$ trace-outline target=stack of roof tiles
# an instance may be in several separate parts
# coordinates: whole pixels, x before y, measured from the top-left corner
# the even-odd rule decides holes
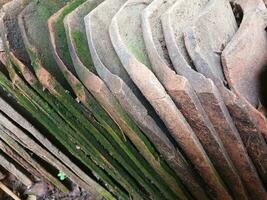
[[[263,0],[63,0],[0,0],[0,147],[0,170],[4,169],[15,175],[25,186],[30,187],[37,177],[53,185],[63,192],[68,193],[69,189],[66,182],[58,180],[57,171],[64,172],[66,179],[89,191],[93,199],[148,199],[159,200],[194,199],[203,200],[208,199],[225,200],[236,199],[267,200],[267,123],[264,112],[266,87],[264,87],[264,75],[267,62],[267,9]]]

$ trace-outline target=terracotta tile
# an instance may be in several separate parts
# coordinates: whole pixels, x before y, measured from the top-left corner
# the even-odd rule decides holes
[[[154,1],[150,6],[151,8],[143,16],[143,29],[144,43],[145,43],[148,56],[152,65],[152,69],[157,77],[161,82],[172,99],[186,119],[199,139],[215,167],[224,180],[229,183],[229,188],[234,188],[231,186],[239,184],[239,192],[242,187],[241,181],[232,163],[229,158],[219,137],[202,106],[196,94],[189,81],[184,77],[176,74],[174,70],[167,50],[162,28],[161,18],[164,13],[173,5],[174,1]],[[189,6],[185,8],[194,11],[196,5],[200,8],[200,4],[196,2],[188,2]],[[183,15],[173,17],[175,18],[183,19]],[[209,175],[208,178],[204,177],[204,181],[211,180]],[[184,12],[184,15],[189,15],[188,12]],[[215,147],[218,151],[213,151]],[[237,193],[234,190],[233,193]]]
[[[185,43],[188,51],[194,63],[197,70],[208,78],[211,78],[219,89],[225,103],[238,129],[249,155],[263,176],[264,172],[260,166],[265,165],[265,161],[263,158],[266,157],[266,144],[260,132],[259,134],[257,125],[248,111],[248,107],[244,108],[245,102],[238,98],[225,87],[224,86],[225,81],[223,76],[223,72],[220,60],[220,53],[234,34],[237,29],[235,19],[228,1],[211,1],[209,5],[205,9],[198,17],[197,19],[185,33]],[[247,157],[242,165],[243,170],[250,170],[250,175],[247,173],[241,173],[249,191],[254,194],[256,191],[259,198],[264,198],[266,192],[263,187],[260,180],[251,164],[249,158]],[[257,138],[257,142],[253,143],[257,146],[257,151],[250,144],[250,137]],[[237,134],[233,135],[236,141],[240,140]],[[229,149],[235,147],[224,142],[225,146],[229,145]],[[263,162],[258,159],[259,154],[255,152],[259,152]],[[252,176],[254,180],[254,184],[251,184]],[[245,153],[241,146],[240,150]],[[250,166],[250,169],[244,166]],[[246,119],[246,123],[244,123],[244,119]],[[242,168],[236,167],[240,170]],[[231,160],[235,163],[234,159]]]
[[[139,16],[144,6],[148,2],[144,3],[142,2],[139,4],[134,4],[122,10],[113,18],[110,28],[110,34],[113,45],[125,68],[138,87],[149,101],[162,119],[176,141],[190,158],[191,161],[194,162],[195,166],[201,168],[193,158],[197,155],[201,155],[201,159],[206,163],[205,166],[209,167],[208,172],[212,174],[214,172],[214,168],[210,165],[207,157],[193,131],[183,116],[179,111],[176,106],[159,81],[150,69],[151,69],[150,62],[147,56],[144,42],[141,42],[143,38],[141,23]],[[135,26],[123,26],[130,18]],[[204,173],[203,167],[201,172]],[[135,48],[136,45],[139,48]],[[186,148],[190,146],[190,149]]]

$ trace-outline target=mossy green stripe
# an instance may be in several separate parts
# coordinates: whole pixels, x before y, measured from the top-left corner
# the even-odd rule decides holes
[[[122,164],[127,168],[132,175],[139,183],[143,185],[146,190],[153,196],[153,199],[161,199],[158,189],[154,188],[152,183],[147,181],[145,177],[150,177],[153,182],[156,182],[156,185],[160,185],[165,182],[157,182],[157,178],[152,177],[154,176],[156,177],[158,176],[150,166],[144,160],[142,164],[138,162],[136,158],[130,154],[130,159],[128,157],[129,153],[129,149],[125,145],[121,138],[119,138],[115,132],[109,127],[103,126],[102,124],[98,126],[97,122],[93,125],[100,127],[97,129],[102,129],[101,133],[102,132],[107,139],[111,144],[111,145],[115,147],[115,153],[118,152],[117,159]],[[71,2],[71,3],[64,7],[64,9],[57,19],[54,25],[55,29],[55,33],[57,45],[59,47],[60,51],[64,60],[65,64],[73,67],[69,61],[71,58],[70,54],[64,54],[64,51],[68,51],[67,42],[67,38],[65,34],[64,23],[63,25],[63,20],[66,15],[69,12],[73,10],[78,6],[77,2],[82,2],[79,0],[75,0]],[[69,82],[75,92],[78,93],[81,91],[86,93],[86,90],[81,83],[71,83],[72,79],[69,80],[69,76],[70,71],[64,71],[62,70],[65,77]],[[98,120],[103,123],[107,118],[107,114],[104,120],[100,117],[98,113],[105,113],[104,109],[101,108],[96,101],[94,101],[93,108],[98,107],[93,111],[94,117],[95,115]],[[172,198],[175,198],[175,195],[171,196],[172,193],[167,186],[163,189],[168,192]],[[90,101],[95,99],[90,95]],[[144,173],[139,172],[140,168]],[[118,156],[118,155],[122,155],[122,159]],[[145,165],[147,169],[143,169]],[[87,91],[88,96],[90,94]],[[134,159],[135,163],[131,159]],[[105,127],[105,129],[101,128]]]
[[[128,196],[122,191],[121,192],[119,188],[114,181],[115,180],[110,179],[101,169],[105,169],[108,167],[104,164],[98,164],[100,168],[96,165],[96,159],[91,160],[91,156],[97,156],[95,152],[91,153],[89,158],[87,155],[83,154],[81,150],[77,150],[77,142],[75,145],[76,137],[76,133],[72,131],[64,121],[59,117],[58,118],[56,113],[47,105],[33,92],[30,94],[24,92],[26,91],[16,88],[6,79],[2,73],[0,73],[0,83],[3,89],[5,89],[9,94],[13,95],[18,102],[26,109],[52,133],[55,138],[61,143],[74,155],[78,158],[88,167],[93,171],[102,179],[114,189],[113,192],[119,196],[126,197]],[[27,88],[28,93],[32,89]],[[17,88],[21,86],[16,85]],[[42,107],[43,103],[45,108]],[[87,146],[89,144],[84,144]]]

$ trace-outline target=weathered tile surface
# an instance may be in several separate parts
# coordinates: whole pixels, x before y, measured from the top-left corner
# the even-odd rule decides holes
[[[244,107],[244,103],[224,87],[224,81],[223,73],[220,61],[220,53],[234,34],[236,29],[235,20],[230,5],[228,1],[223,2],[211,1],[208,7],[202,12],[191,26],[185,33],[185,43],[188,51],[198,71],[205,75],[207,77],[212,79],[220,91],[224,101],[228,108],[238,129],[247,150],[258,170],[262,171],[261,165],[265,163],[265,158],[263,162],[258,159],[259,154],[263,159],[266,153],[266,144],[262,136],[258,131],[257,126],[250,115]],[[253,193],[257,192],[258,198],[263,198],[266,194],[266,192],[262,186],[261,182],[255,171],[253,166],[250,163],[248,156],[244,161],[242,168],[251,172],[249,177],[247,173],[241,173],[246,184],[250,192]],[[257,151],[254,146],[249,145],[249,141],[252,137],[258,141],[253,144],[257,145]],[[236,141],[240,141],[239,135],[233,135]],[[252,176],[255,184],[251,184]],[[245,165],[250,166],[250,168],[246,168]],[[240,115],[240,111],[242,111],[243,115]],[[227,147],[227,145],[224,140],[225,147]],[[234,148],[229,145],[229,149]],[[236,152],[236,148],[231,150]],[[238,167],[238,162],[234,164]],[[219,4],[221,3],[225,4],[224,6]],[[245,153],[245,150],[239,149]],[[235,162],[233,157],[231,161]],[[239,118],[243,118],[242,122]],[[249,127],[250,131],[246,128]],[[239,125],[243,122],[243,125]],[[221,23],[216,23],[218,21]],[[245,123],[244,117],[246,121]]]
[[[67,123],[66,132],[71,131],[67,129],[69,126],[78,134],[71,134],[67,137],[75,137],[70,141],[79,141],[79,144],[84,150],[87,155],[93,156],[93,160],[89,159],[83,159],[78,155],[76,154],[83,163],[93,171],[98,173],[99,176],[107,182],[109,187],[112,187],[114,193],[118,193],[122,196],[126,195],[125,192],[116,186],[123,181],[124,185],[130,185],[132,178],[128,179],[129,175],[126,172],[108,152],[109,145],[104,145],[104,148],[99,148],[101,142],[109,144],[103,134],[107,133],[91,115],[86,115],[84,110],[59,83],[53,76],[58,76],[59,79],[65,77],[61,74],[54,73],[52,74],[48,72],[51,70],[49,63],[54,63],[53,67],[57,66],[52,54],[53,52],[41,47],[49,46],[48,29],[47,31],[46,21],[56,10],[64,6],[66,2],[62,1],[54,2],[43,1],[39,3],[35,2],[27,7],[19,18],[20,26],[25,44],[32,59],[35,73],[44,88],[48,90],[50,94],[43,93],[40,89],[40,85],[37,91],[45,98]],[[131,188],[127,188],[128,191],[135,196],[139,196],[137,190],[137,184],[133,184]],[[39,41],[35,29],[43,31],[41,36],[46,39]],[[109,175],[115,177],[116,177],[116,182],[111,181]],[[121,170],[122,173],[118,174],[116,170]],[[114,168],[110,168],[110,165],[118,166]],[[44,15],[38,14],[46,11]],[[109,174],[110,175],[105,174],[104,170]],[[50,9],[52,5],[54,9]],[[69,148],[73,148],[72,144]],[[103,139],[99,140],[100,136]],[[105,168],[103,170],[99,168]]]
[[[185,120],[182,115],[178,114],[179,112],[174,104],[162,86],[154,75],[149,69],[149,61],[145,51],[144,43],[139,42],[142,38],[140,23],[141,23],[137,16],[137,20],[133,22],[137,26],[125,27],[123,25],[127,19],[133,19],[130,14],[134,14],[134,11],[125,9],[121,15],[117,14],[113,19],[112,23],[110,27],[110,33],[113,44],[121,60],[131,77],[135,82],[141,90],[150,101],[173,135],[179,144],[183,143],[182,148],[186,149],[186,154],[191,156],[191,162],[194,154],[194,151],[198,152],[202,148],[195,137],[194,133],[190,133],[190,137],[182,135],[181,129],[186,132],[185,125],[190,132],[190,128]],[[190,150],[184,146],[187,142],[192,145],[186,145],[191,147]],[[179,134],[177,132],[178,130],[178,126],[180,126]],[[183,124],[185,126],[181,126],[181,120]],[[183,138],[179,138],[179,135],[180,134]],[[134,48],[138,45],[138,49]],[[177,113],[173,113],[175,109]],[[172,124],[176,122],[176,126]],[[170,108],[172,112],[168,111]],[[195,167],[197,164],[195,161]],[[193,145],[195,146],[193,150]],[[208,164],[209,168],[211,166]],[[138,16],[138,12],[136,15]],[[205,154],[204,159],[205,161]]]
[[[91,185],[94,181],[80,169],[64,154],[56,147],[36,129],[21,115],[16,111],[2,99],[0,101],[1,112],[2,111],[14,120],[22,127],[34,136],[36,139],[47,147],[52,154],[38,147],[37,143],[33,143],[30,138],[26,139],[21,135],[20,135],[24,140],[24,144],[38,155],[43,158],[49,163],[58,169],[62,169],[72,181],[76,183],[82,187],[90,190]],[[30,82],[34,80],[31,73],[27,73],[27,67],[23,64],[29,64],[29,57],[27,53],[19,30],[17,17],[23,9],[27,6],[30,1],[24,0],[15,0],[8,4],[1,10],[2,14],[1,20],[2,32],[6,38],[5,47],[8,53],[10,52],[9,59],[13,62],[23,71],[26,75],[26,80]],[[68,169],[63,163],[67,164],[70,169]],[[59,160],[64,161],[62,164]],[[16,43],[12,43],[12,41],[16,41]]]
[[[138,115],[143,118],[139,118],[137,115],[136,121],[143,120],[143,122],[140,122],[139,125],[148,137],[154,144],[160,153],[170,166],[176,169],[176,168],[180,166],[179,162],[180,158],[180,154],[176,153],[175,149],[166,136],[155,124],[152,119],[149,119],[149,116],[146,115],[146,112],[139,109],[136,109],[140,111]],[[81,8],[81,12],[73,12],[73,15],[71,15],[65,20],[65,24],[69,33],[69,39],[70,43],[69,43],[72,54],[73,60],[76,66],[76,70],[81,80],[84,80],[84,83],[86,83],[90,80],[88,75],[87,79],[84,71],[90,71],[88,70],[84,70],[85,66],[92,71],[94,71],[93,67],[88,66],[88,61],[81,57],[81,51],[77,47],[77,43],[72,36],[73,33],[78,32],[84,35],[85,28],[77,25],[82,20],[85,13],[85,7]],[[140,125],[144,124],[144,122],[148,122],[153,125],[152,129],[146,126],[148,125],[143,125],[143,129]],[[88,89],[90,86],[90,84],[86,84]],[[99,93],[99,95],[103,95],[103,93]],[[86,36],[80,37],[82,38]],[[88,53],[89,55],[89,50]]]
[[[217,168],[225,180],[229,182],[229,188],[237,184],[241,185],[241,191],[242,187],[241,181],[226,152],[222,144],[220,139],[214,129],[198,98],[190,84],[185,77],[177,75],[172,69],[172,64],[169,57],[162,28],[161,17],[168,8],[173,5],[174,1],[155,1],[148,7],[152,7],[143,15],[143,24],[144,41],[146,45],[147,52],[152,65],[152,69],[167,91],[196,134],[210,158]],[[210,175],[203,177],[205,181],[212,185]],[[194,10],[194,5],[190,8],[185,8]],[[179,16],[179,20],[183,18],[183,16]],[[217,151],[213,151],[216,147]],[[216,186],[212,186],[216,189]],[[221,168],[223,165],[224,169]],[[193,4],[198,6],[198,4]],[[231,183],[231,178],[233,178]],[[224,198],[226,198],[224,194]]]
[[[222,54],[222,62],[224,69],[225,75],[231,90],[242,96],[248,100],[253,106],[258,106],[259,101],[260,97],[260,86],[259,77],[263,69],[267,63],[267,40],[265,28],[267,23],[266,17],[267,15],[267,10],[266,8],[262,10],[258,9],[252,10],[244,13],[243,19],[239,28],[237,32],[229,43],[223,51]]]
[[[148,134],[159,135],[165,135],[164,131],[167,130],[161,128],[161,122],[154,110],[149,104],[142,94],[138,90],[121,64],[111,43],[108,32],[109,23],[110,23],[112,15],[112,7],[114,7],[114,2],[110,1],[103,4],[95,10],[87,17],[85,19],[87,31],[89,45],[91,52],[93,61],[97,72],[102,79],[122,106],[136,121],[140,128]],[[96,17],[103,12],[108,13],[106,12],[107,8],[109,11],[111,16],[106,18],[106,22],[101,19],[101,22],[99,22],[100,17]],[[117,5],[117,10],[119,9],[119,5]],[[160,136],[161,140],[164,137]],[[113,10],[113,16],[115,13]],[[120,73],[116,72],[120,70]]]

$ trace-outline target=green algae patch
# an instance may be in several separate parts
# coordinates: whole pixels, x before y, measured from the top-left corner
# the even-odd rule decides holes
[[[61,54],[60,57],[63,57],[66,64],[72,66],[72,61],[70,53],[68,47],[67,39],[65,29],[63,23],[64,17],[69,13],[79,6],[81,4],[85,2],[85,0],[72,0],[74,1],[70,1],[66,6],[62,8],[62,11],[58,17],[54,25],[54,27],[56,31],[55,37],[57,42],[58,40],[59,44],[57,47],[60,49],[59,54]],[[71,71],[74,72],[72,69],[72,67],[71,66]]]
[[[77,150],[77,143],[74,142],[78,140],[72,137],[76,135],[76,134],[53,110],[48,104],[44,102],[37,95],[28,88],[21,89],[24,84],[20,82],[20,84],[16,83],[12,83],[0,72],[0,86],[22,106],[35,118],[55,137],[58,141],[64,145],[69,152],[75,156],[90,169],[93,171],[106,182],[107,186],[118,188],[114,184],[114,180],[110,179],[102,169],[105,165],[100,166],[96,165],[96,160],[92,158],[82,150]],[[117,193],[117,192],[110,189],[115,194],[126,198],[128,196],[122,191]],[[114,198],[107,192],[102,192],[108,200]],[[30,94],[25,93],[25,89],[29,92],[31,92]],[[10,75],[15,74],[15,71]],[[98,191],[103,191],[102,189]]]
[[[88,45],[87,46],[87,41],[85,32],[73,31],[72,33],[72,37],[76,47],[77,53],[82,62],[88,69],[94,73],[96,73],[96,71],[94,67],[93,68],[93,64],[91,56]]]
[[[38,56],[42,61],[44,66],[46,66],[47,71],[51,73],[60,83],[60,84],[64,86],[66,90],[71,90],[67,82],[63,76],[56,63],[52,55],[50,43],[45,41],[49,41],[47,26],[47,21],[50,16],[62,7],[66,5],[70,1],[66,0],[45,0],[39,1],[35,0],[25,8],[20,15],[23,16],[23,22],[18,23],[24,23],[25,27],[24,34],[28,35],[27,41],[24,40],[26,47],[28,42],[37,48],[34,49],[40,49],[43,51],[38,51],[36,52]],[[35,58],[31,57],[33,63]],[[34,64],[33,67],[37,67]]]

